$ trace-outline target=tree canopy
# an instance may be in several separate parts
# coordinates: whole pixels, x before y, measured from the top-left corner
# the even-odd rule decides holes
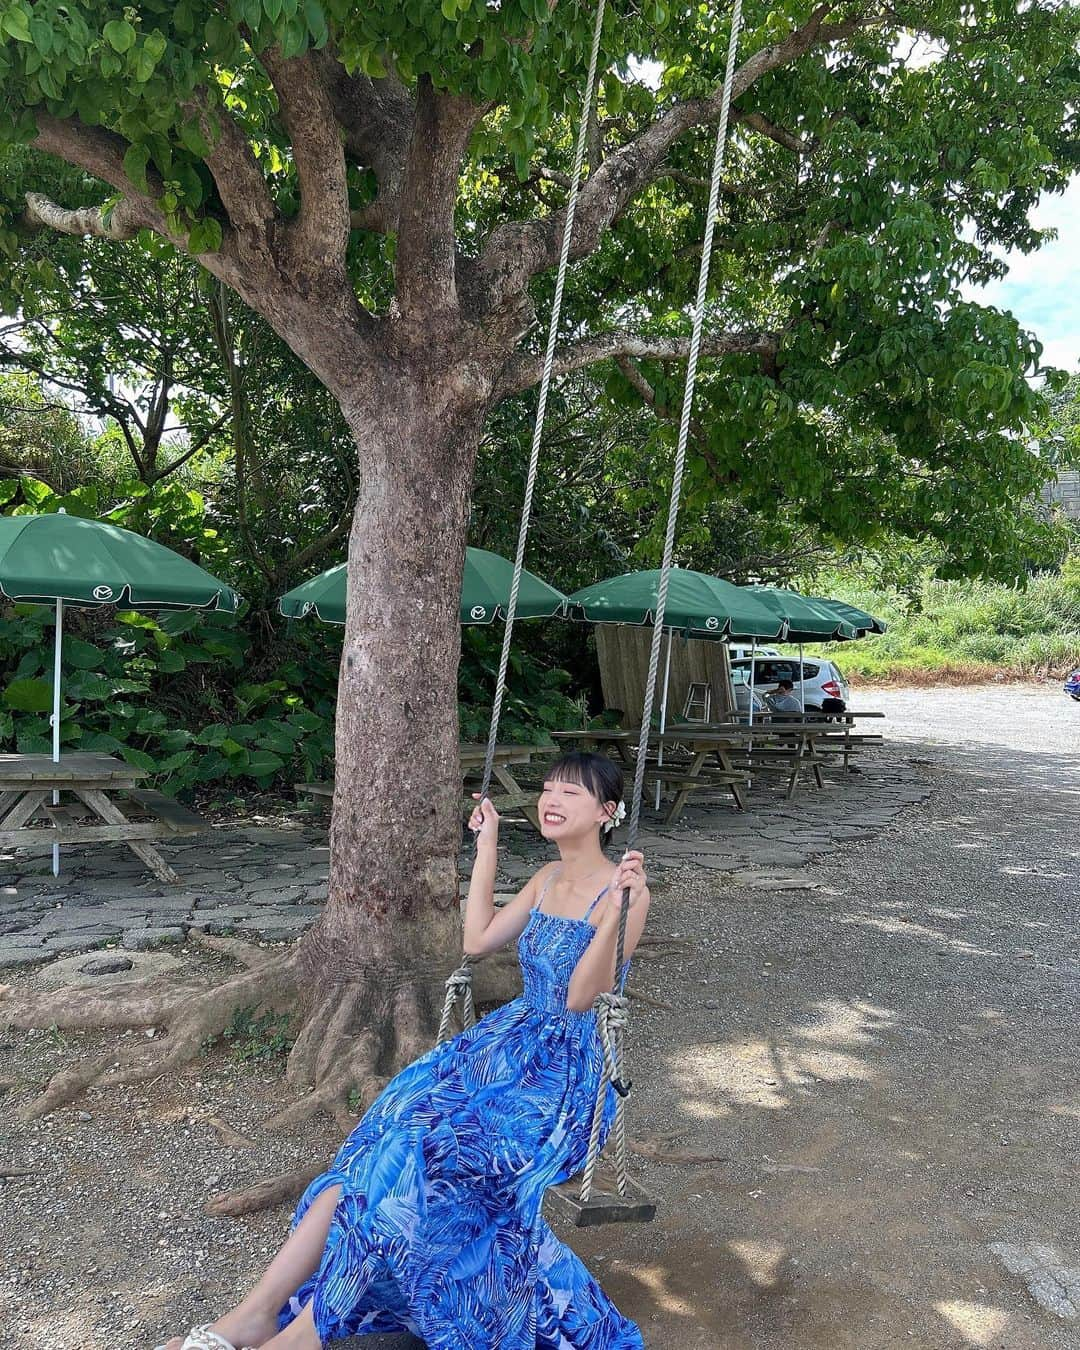
[[[318,0],[149,0],[130,6],[13,1],[0,16],[1,137],[8,148],[0,247],[10,259],[2,295],[9,310],[79,293],[70,268],[57,268],[39,239],[42,227],[117,241],[153,235],[189,252],[260,311],[336,394],[366,380],[381,355],[418,342],[414,328],[451,309],[476,345],[489,400],[529,390],[540,374],[533,314],[543,311],[562,224],[571,137],[594,11],[591,5],[528,0],[411,0],[362,6]],[[1002,273],[1001,249],[1039,246],[1028,212],[1042,192],[1061,190],[1076,165],[1077,11],[1054,3],[785,3],[747,6],[706,331],[714,361],[702,382],[688,496],[724,496],[758,512],[788,498],[812,525],[841,540],[869,539],[885,527],[933,535],[952,550],[958,569],[1012,571],[1039,542],[1016,528],[1017,508],[1046,471],[1019,434],[1037,413],[1040,345],[1012,316],[962,299],[962,287]],[[603,362],[604,399],[670,414],[680,399],[674,357],[683,354],[729,15],[718,6],[614,5],[606,12],[600,93],[572,253],[581,264],[570,289],[559,372]],[[58,172],[57,158],[79,169],[79,180]]]

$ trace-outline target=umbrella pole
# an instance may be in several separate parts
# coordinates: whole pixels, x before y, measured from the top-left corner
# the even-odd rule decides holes
[[[756,660],[757,637],[752,639],[752,647],[750,671],[749,699],[748,704],[748,725],[753,728],[754,720],[754,691]]]
[[[63,615],[63,599],[57,598],[56,605],[54,649],[52,733],[52,757],[54,764],[60,761],[60,704]],[[52,868],[54,877],[60,873],[60,843],[54,842],[52,849]],[[60,799],[59,790],[54,789],[52,796],[52,805],[59,805]]]
[[[662,767],[663,761],[663,737],[666,727],[666,716],[668,697],[673,629],[669,627],[665,668],[659,723],[660,739],[658,749],[658,768]],[[658,777],[655,786],[655,792],[654,809],[659,810],[661,794],[661,781]]]
[[[799,647],[799,669],[800,679],[799,683],[800,693],[800,705],[801,715],[805,718],[805,673],[803,667],[803,656],[804,644],[800,642]]]

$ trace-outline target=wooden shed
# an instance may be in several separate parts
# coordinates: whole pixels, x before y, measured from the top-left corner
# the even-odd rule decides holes
[[[633,625],[597,624],[594,628],[605,708],[622,713],[622,725],[627,728],[640,727],[653,629]],[[711,692],[711,718],[716,721],[735,710],[731,687],[728,646],[724,641],[688,638],[676,632],[672,638],[668,698],[668,719],[681,717],[691,683],[708,686]],[[658,717],[662,699],[664,672],[669,636],[663,635],[655,701],[654,721]]]

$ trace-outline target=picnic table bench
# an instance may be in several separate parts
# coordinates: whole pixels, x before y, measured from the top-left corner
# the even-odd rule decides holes
[[[193,811],[156,790],[138,786],[149,772],[108,754],[79,752],[62,756],[57,762],[48,754],[0,754],[0,848],[119,842],[130,848],[160,880],[175,884],[181,880],[151,841],[193,834],[207,828],[206,822]],[[65,794],[76,802],[53,801],[55,794]]]

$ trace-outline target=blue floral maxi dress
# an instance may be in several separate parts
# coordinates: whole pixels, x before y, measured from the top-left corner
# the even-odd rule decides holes
[[[596,929],[590,922],[542,912],[543,894],[518,942],[525,993],[408,1066],[389,1083],[342,1146],[330,1169],[314,1181],[298,1203],[294,1226],[322,1190],[341,1186],[320,1268],[281,1312],[284,1327],[312,1300],[315,1326],[322,1341],[366,1333],[412,1331],[432,1350],[644,1350],[638,1326],[620,1314],[577,1256],[557,1239],[540,1215],[545,1188],[576,1174],[584,1164],[602,1060],[594,1013],[566,1009],[568,982]],[[609,1088],[604,1129],[613,1115],[613,1096]]]

